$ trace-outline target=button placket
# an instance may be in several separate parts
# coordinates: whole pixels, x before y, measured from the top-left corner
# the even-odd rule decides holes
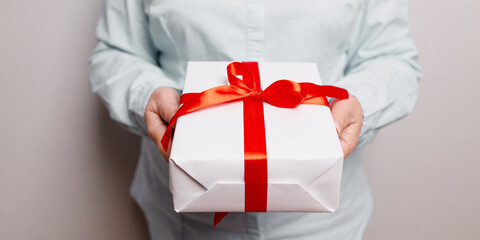
[[[264,52],[265,25],[264,12],[264,0],[246,0],[247,7],[246,26],[246,40],[247,44],[246,48],[247,54],[247,61],[258,61],[262,60]]]

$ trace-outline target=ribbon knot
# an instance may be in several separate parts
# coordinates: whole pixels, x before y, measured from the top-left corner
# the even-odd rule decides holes
[[[263,92],[262,90],[258,90],[254,89],[253,92],[253,96],[255,100],[263,101],[264,100],[263,96]]]

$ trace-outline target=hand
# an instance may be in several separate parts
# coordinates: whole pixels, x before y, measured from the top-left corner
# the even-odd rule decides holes
[[[169,159],[170,149],[166,151],[162,148],[161,141],[167,127],[168,123],[179,108],[180,100],[179,94],[174,89],[167,87],[162,87],[155,90],[152,94],[146,106],[145,113],[145,120],[150,138],[155,142],[161,153],[163,157],[167,160]]]
[[[331,103],[331,109],[334,122],[336,128],[338,132],[340,141],[344,155],[344,158],[347,158],[353,151],[357,145],[363,121],[363,112],[360,105],[358,101],[354,96],[350,95],[348,99],[338,100],[340,99],[334,99]]]

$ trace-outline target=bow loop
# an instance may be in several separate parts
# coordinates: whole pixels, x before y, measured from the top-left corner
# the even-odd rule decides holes
[[[299,83],[292,81],[282,79],[284,80],[279,80],[273,83],[268,87],[267,87],[263,93],[265,101],[270,104],[278,107],[287,108],[293,108],[303,103],[304,100],[307,95],[306,91],[302,87]]]
[[[227,74],[230,85],[234,85],[245,89],[250,89],[254,87],[251,83],[251,81],[243,81],[245,80],[252,79],[252,73],[245,66],[245,65],[239,62],[231,62],[227,67]],[[242,76],[242,79],[240,79],[236,76]]]

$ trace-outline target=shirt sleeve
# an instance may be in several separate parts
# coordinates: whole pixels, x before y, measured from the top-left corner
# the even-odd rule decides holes
[[[153,45],[148,29],[148,20],[141,0],[106,0],[105,9],[97,25],[96,34],[98,44],[89,58],[90,71],[89,75],[92,91],[98,95],[109,111],[111,118],[133,132],[144,135],[148,134],[144,119],[144,113],[147,102],[153,91],[160,87],[170,87],[179,90],[178,83],[168,78],[159,66],[156,59],[159,53]]]
[[[362,147],[374,140],[379,129],[411,113],[419,95],[419,87],[418,82],[421,76],[421,72],[417,62],[418,52],[411,38],[408,17],[408,0],[366,0],[361,18],[354,30],[348,51],[349,58],[344,77],[336,85],[347,89],[349,93],[357,98],[363,111],[364,117],[360,138],[357,146]]]

